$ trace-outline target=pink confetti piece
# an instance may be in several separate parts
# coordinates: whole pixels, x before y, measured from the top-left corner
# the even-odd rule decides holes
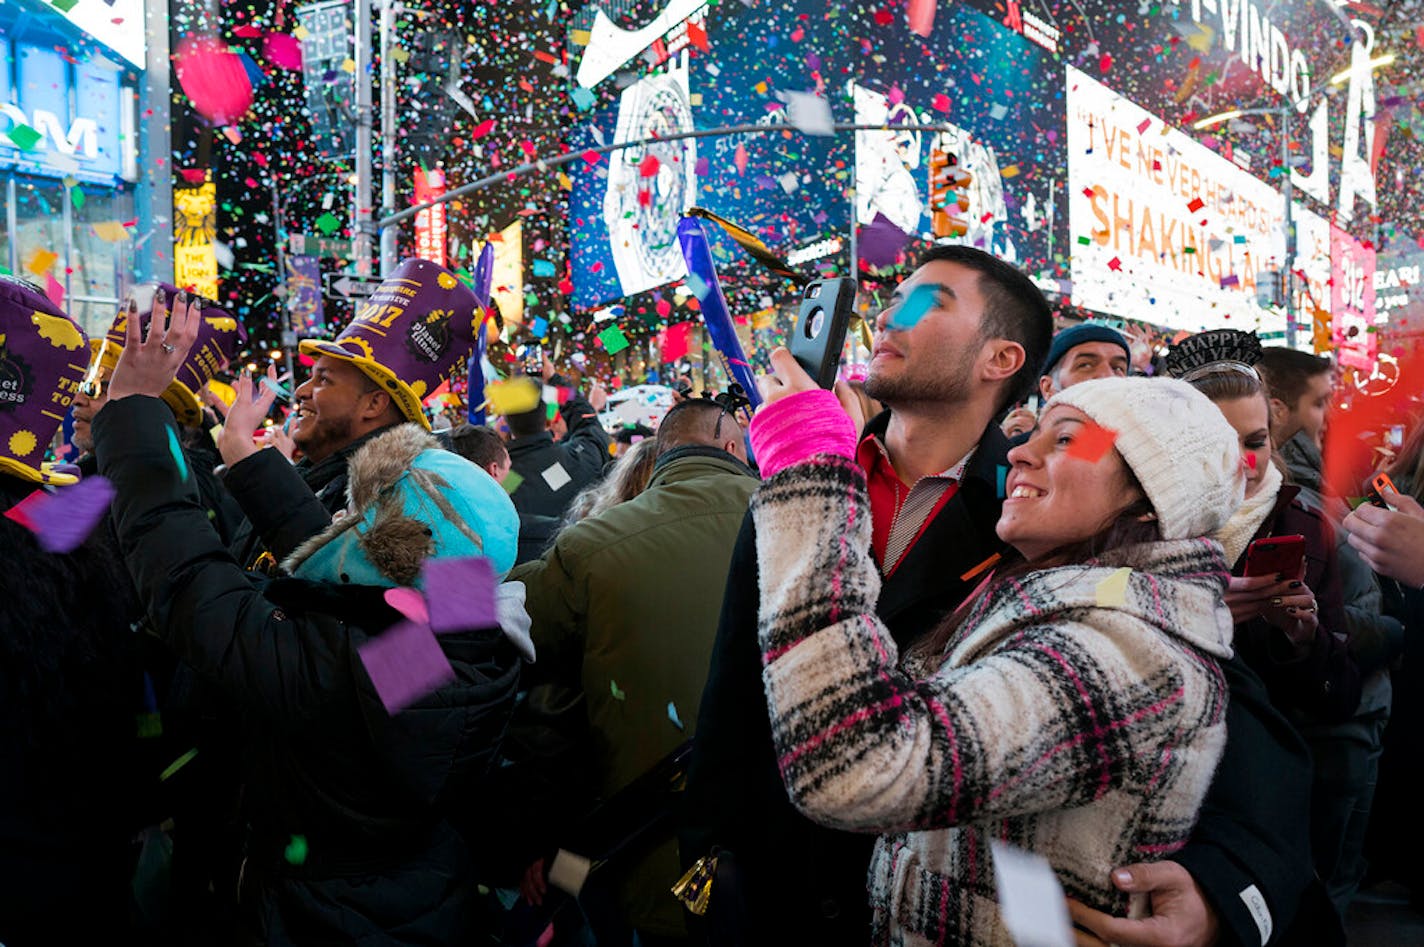
[[[424,596],[416,589],[405,587],[399,587],[385,590],[383,597],[388,604],[410,621],[420,624],[429,624],[429,615]]]

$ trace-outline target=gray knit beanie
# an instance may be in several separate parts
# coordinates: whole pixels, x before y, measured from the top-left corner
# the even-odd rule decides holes
[[[1054,396],[1044,409],[1060,404],[1077,408],[1099,425],[1118,432],[1114,445],[1143,487],[1153,507],[1164,539],[1181,539],[1212,535],[1226,522],[1244,499],[1245,477],[1237,432],[1208,398],[1190,384],[1173,379],[1129,378],[1096,379],[1074,385]]]

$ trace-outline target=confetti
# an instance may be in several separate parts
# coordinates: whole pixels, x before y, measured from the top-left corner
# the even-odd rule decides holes
[[[541,472],[541,476],[551,491],[557,492],[572,482],[572,477],[562,465],[556,461],[553,465]],[[552,410],[557,411],[557,406],[551,405]]]
[[[295,834],[290,837],[290,841],[284,850],[284,858],[289,864],[297,866],[304,864],[309,854],[308,843],[304,835]]]
[[[25,269],[37,276],[45,276],[58,259],[58,254],[43,248],[37,248],[25,261]]]
[[[935,285],[923,284],[916,287],[896,306],[892,309],[889,323],[890,327],[898,331],[907,331],[914,328],[927,313],[934,307],[938,291]]]
[[[174,461],[183,482],[187,482],[190,476],[186,457],[172,427],[168,426],[166,430],[170,454]]]
[[[612,697],[616,700],[621,701],[626,701],[626,693],[617,685],[616,681],[610,679],[610,689]]]
[[[43,140],[43,136],[33,128],[23,123],[16,123],[6,133],[12,143],[18,148],[25,152],[33,151],[39,143]]]
[[[1068,456],[1094,463],[1100,461],[1114,445],[1117,435],[1116,431],[1099,425],[1090,420],[1085,420],[1074,433],[1066,452]]]
[[[485,391],[492,413],[502,415],[521,414],[535,409],[541,402],[541,386],[529,379],[517,378],[504,381],[492,382],[486,386]]]
[[[680,731],[684,731],[685,727],[678,714],[674,701],[669,701],[667,705],[667,715],[672,724],[677,727]]]
[[[630,343],[626,336],[618,326],[613,325],[598,334],[598,338],[603,345],[605,350],[609,355],[613,355],[629,347]]]
[[[787,118],[789,123],[804,133],[811,135],[828,136],[835,134],[834,121],[830,105],[825,99],[819,96],[800,92],[785,92],[784,95],[787,101]]]
[[[199,750],[195,747],[188,750],[167,766],[161,773],[159,777],[160,782],[165,782],[169,779],[190,762],[198,754]]]
[[[455,673],[430,627],[409,621],[400,621],[381,634],[362,643],[358,648],[358,655],[379,698],[389,714],[393,716],[456,678]]]
[[[104,477],[95,475],[85,478],[73,486],[58,488],[53,494],[38,489],[3,514],[28,529],[34,535],[41,548],[50,553],[67,554],[80,547],[104,517],[115,494],[112,484]]]
[[[422,571],[430,626],[436,634],[499,626],[496,602],[497,579],[491,560],[481,557],[427,559]]]
[[[1110,608],[1122,607],[1126,602],[1126,594],[1132,569],[1123,567],[1116,570],[1098,583],[1095,590],[1096,602],[1099,607]]]

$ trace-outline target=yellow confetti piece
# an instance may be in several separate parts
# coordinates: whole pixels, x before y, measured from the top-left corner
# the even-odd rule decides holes
[[[292,35],[299,40],[303,40],[310,35],[308,30],[303,26],[299,25],[294,29],[292,31]]]
[[[570,30],[570,39],[573,44],[579,46],[587,46],[591,40],[591,31],[579,29]]]
[[[356,64],[354,59],[347,58],[343,63],[341,67],[343,71],[353,74],[356,70]]]
[[[166,781],[174,775],[184,766],[192,760],[198,754],[198,748],[192,748],[180,756],[166,768],[164,769],[159,778],[161,783]]]
[[[58,259],[57,254],[42,248],[37,248],[25,262],[25,268],[36,275],[41,276],[45,275]]]
[[[104,241],[113,243],[120,242],[128,238],[128,232],[121,222],[116,220],[96,222],[91,225],[98,237]]]
[[[1096,589],[1097,606],[1107,608],[1120,607],[1126,604],[1126,593],[1132,569],[1124,567],[1115,571],[1099,583]]]
[[[1010,165],[1001,169],[1001,176],[1004,178],[1011,178],[1017,176],[1020,172],[1018,165]]]
[[[527,378],[518,378],[505,381],[497,381],[486,385],[485,392],[492,412],[499,415],[519,414],[533,410],[539,405],[542,398],[542,387]]]
[[[565,190],[572,190],[573,185],[572,181],[564,172],[560,171],[557,176],[560,187]]]
[[[407,63],[410,58],[410,53],[406,49],[397,46],[392,49],[392,58],[397,62],[401,64]]]

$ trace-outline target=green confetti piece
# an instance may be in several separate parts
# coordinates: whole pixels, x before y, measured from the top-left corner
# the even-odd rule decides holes
[[[136,721],[137,739],[154,739],[162,736],[163,731],[161,713],[141,713],[136,715]]]
[[[626,693],[622,691],[614,680],[610,679],[610,687],[613,698],[619,701],[626,701]]]
[[[553,421],[557,415],[560,407],[555,403],[548,403],[546,406],[546,416],[549,421]]]
[[[1078,244],[1086,246],[1090,244],[1090,238],[1086,236],[1079,236],[1077,239]]]
[[[630,343],[620,328],[614,324],[597,335],[608,354],[612,355],[629,347]]]
[[[196,747],[190,749],[175,760],[167,767],[161,773],[159,778],[161,782],[165,782],[175,774],[195,757],[199,751]]]
[[[169,427],[166,430],[168,438],[170,452],[174,460],[182,479],[186,483],[189,478],[189,472],[186,460],[173,428]]]
[[[38,144],[42,140],[43,136],[33,128],[24,124],[16,124],[7,134],[16,147],[24,151],[33,151]]]
[[[328,236],[341,226],[341,219],[329,211],[324,213],[315,220],[315,225],[323,234]]]
[[[78,0],[52,0],[52,6],[59,11],[67,13],[78,3]]]
[[[501,485],[509,494],[513,494],[519,487],[524,482],[524,478],[516,472],[511,470],[506,476]]]
[[[308,854],[308,844],[304,835],[293,834],[284,851],[284,858],[290,864],[296,866],[302,865],[306,861]]]
[[[71,188],[71,200],[72,204],[75,209],[80,209],[84,206],[86,199],[84,191],[77,185]]]

